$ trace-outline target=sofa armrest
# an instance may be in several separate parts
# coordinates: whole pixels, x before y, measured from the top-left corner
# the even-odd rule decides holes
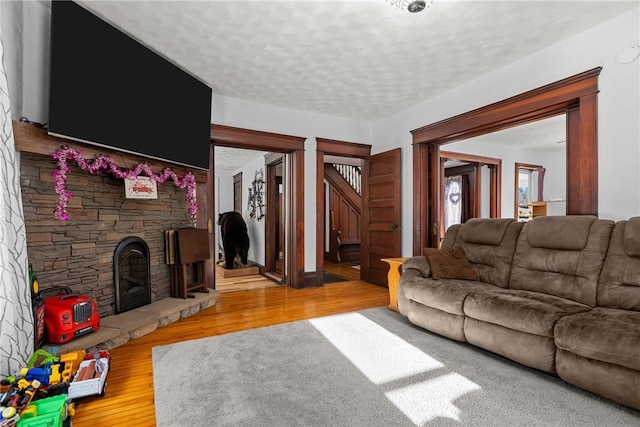
[[[414,256],[405,261],[402,265],[401,271],[403,274],[409,270],[415,270],[419,271],[422,276],[426,278],[431,277],[430,264],[425,256]]]

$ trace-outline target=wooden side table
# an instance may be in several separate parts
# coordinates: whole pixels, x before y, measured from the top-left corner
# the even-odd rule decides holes
[[[391,266],[388,273],[388,286],[390,298],[390,303],[387,308],[398,312],[398,301],[397,297],[398,289],[398,285],[400,278],[400,274],[399,267],[410,257],[403,257],[399,258],[384,258],[380,260],[386,262]]]

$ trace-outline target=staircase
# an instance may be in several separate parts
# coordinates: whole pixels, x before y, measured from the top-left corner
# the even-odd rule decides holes
[[[325,164],[324,176],[329,185],[329,227],[327,231],[329,235],[329,246],[326,254],[328,260],[335,263],[345,262],[360,262],[360,229],[361,207],[361,170],[359,166],[339,164]]]
[[[336,170],[359,196],[361,196],[361,167],[353,165],[337,164],[331,164]]]

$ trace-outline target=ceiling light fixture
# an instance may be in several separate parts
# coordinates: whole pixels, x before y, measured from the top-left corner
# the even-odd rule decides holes
[[[430,7],[434,4],[436,0],[387,0],[388,3],[393,7],[401,11],[407,11],[412,13],[416,13],[420,12],[425,9]]]

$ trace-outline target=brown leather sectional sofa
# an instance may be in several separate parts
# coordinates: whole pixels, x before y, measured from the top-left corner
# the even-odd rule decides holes
[[[528,366],[557,375],[565,381],[640,411],[640,216],[618,222],[600,219],[593,216],[559,216],[555,217],[537,217],[525,224],[509,219],[471,219],[464,224],[450,227],[447,231],[442,249],[447,250],[459,245],[478,276],[478,280],[464,280],[455,278],[433,279],[428,259],[424,256],[414,256],[403,264],[398,290],[398,309],[409,321],[432,332],[486,349]]]

